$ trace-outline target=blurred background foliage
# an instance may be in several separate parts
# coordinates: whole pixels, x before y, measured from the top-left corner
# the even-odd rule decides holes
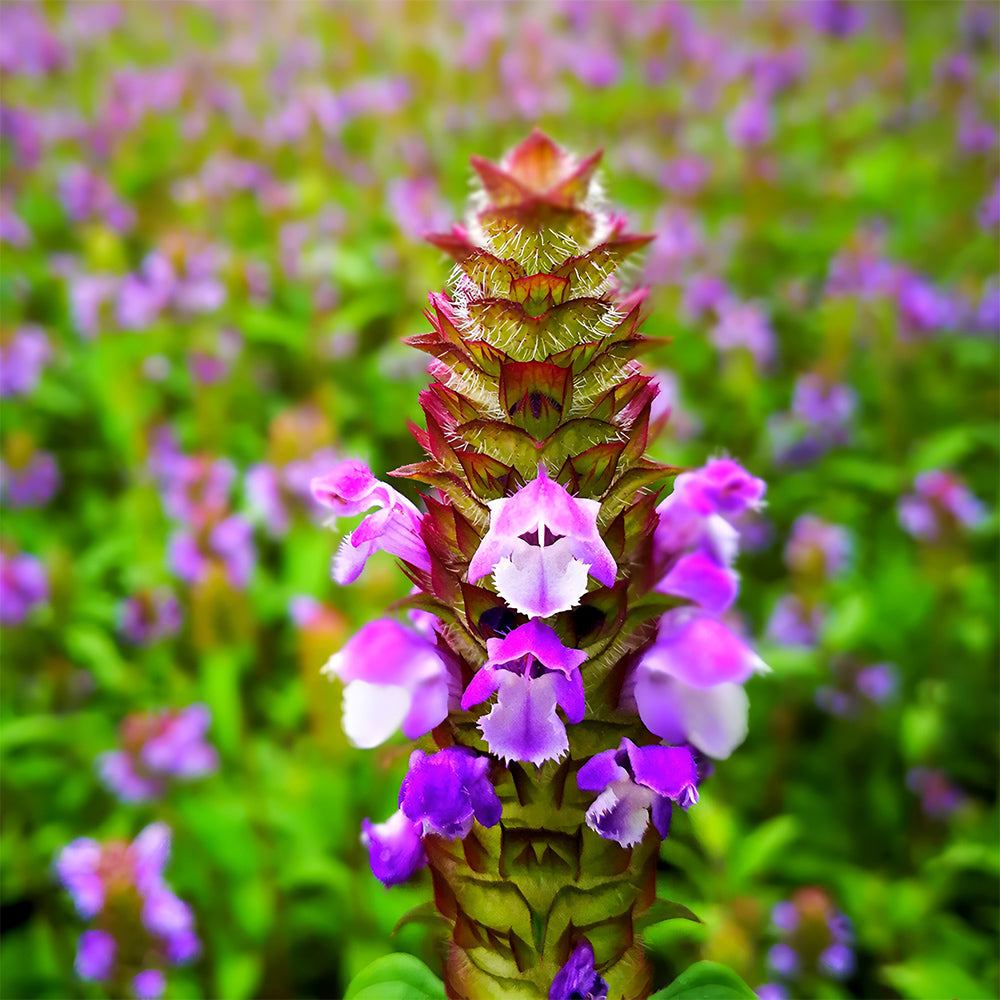
[[[323,529],[288,473],[278,502],[246,474],[264,462],[280,480],[290,463],[363,457],[378,475],[420,457],[407,428],[426,378],[424,357],[399,342],[424,330],[425,292],[443,287],[449,266],[418,237],[462,217],[472,152],[496,158],[536,125],[579,153],[604,146],[608,196],[637,230],[660,233],[630,281],[649,283],[647,360],[673,409],[653,456],[683,466],[726,451],[769,482],[767,516],[744,531],[742,624],[775,672],[751,684],[750,738],[715,774],[662,848],[662,890],[704,919],[659,924],[646,934],[661,983],[698,957],[729,963],[752,985],[775,981],[773,906],[812,886],[853,923],[854,964],[838,978],[803,964],[782,980],[792,996],[929,998],[997,996],[997,514],[997,7],[958,3],[270,3],[197,2],[1,4],[2,323],[5,624],[2,640],[0,993],[6,997],[101,996],[72,973],[80,921],[51,873],[54,853],[74,836],[129,837],[154,818],[174,829],[170,882],[194,908],[204,956],[171,976],[168,997],[337,997],[357,970],[387,951],[408,950],[437,966],[438,928],[398,919],[429,896],[429,881],[386,890],[370,876],[358,826],[393,812],[406,747],[357,752],[340,734],[340,691],[317,672],[353,631],[405,593],[405,580],[384,555],[348,590],[328,581],[337,536]],[[94,768],[130,712],[208,704],[220,770],[144,804],[120,803]],[[182,569],[169,548],[198,515],[172,498],[177,455],[234,469],[221,506],[254,527],[232,553],[254,568],[240,574],[201,536],[204,566]],[[947,470],[984,504],[965,519],[935,498],[936,531],[904,531],[898,505],[921,471]],[[784,546],[803,513],[846,528],[851,553],[840,567],[790,569]],[[163,586],[177,596],[183,624],[160,638],[129,633],[127,602]],[[12,565],[20,552],[43,563],[48,593],[21,612]],[[834,415],[798,400],[804,375],[843,393]],[[792,593],[813,616],[803,635],[774,621],[775,605]],[[44,454],[56,462],[58,486],[16,487]],[[24,376],[25,331],[45,337],[34,375]],[[886,665],[877,691],[857,680],[868,667]]]

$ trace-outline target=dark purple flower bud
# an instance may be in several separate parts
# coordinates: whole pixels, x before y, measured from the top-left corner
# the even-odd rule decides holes
[[[39,326],[27,325],[16,329],[8,342],[0,346],[0,397],[31,394],[38,383],[41,373],[51,356],[51,349],[47,335]]]
[[[593,948],[587,939],[580,939],[569,958],[556,975],[549,992],[549,1000],[607,1000],[610,985],[595,971]]]
[[[492,827],[500,821],[501,805],[489,777],[489,759],[463,747],[450,747],[429,756],[418,749],[411,755],[408,772],[402,782],[399,801],[401,809],[410,820],[421,825],[423,835],[435,834],[447,839],[464,838],[472,828],[474,818],[485,827]]]
[[[672,801],[686,809],[698,799],[696,766],[690,750],[685,747],[652,746],[640,747],[624,737],[618,750],[603,751],[586,762],[577,774],[578,788],[600,793],[586,814],[587,824],[601,836],[627,847],[638,843],[645,833],[650,818],[662,838],[668,836]]]
[[[0,551],[0,625],[16,625],[21,623],[33,608],[47,601],[48,597],[48,582],[46,567],[41,561],[27,553],[20,553],[10,557]]]
[[[110,977],[114,965],[117,949],[116,942],[110,934],[101,930],[93,929],[84,932],[80,937],[74,965],[77,975],[82,979],[88,981],[102,981]]]
[[[383,823],[373,824],[366,818],[363,822],[362,842],[368,848],[371,868],[374,875],[387,886],[406,881],[427,862],[421,838],[421,824],[411,820],[400,810]]]

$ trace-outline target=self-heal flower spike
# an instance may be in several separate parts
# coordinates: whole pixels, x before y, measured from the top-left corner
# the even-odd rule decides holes
[[[429,384],[419,397],[425,425],[412,430],[427,458],[392,473],[425,486],[418,508],[356,461],[343,463],[313,482],[313,495],[336,516],[366,515],[340,546],[333,578],[348,583],[379,548],[399,557],[414,588],[404,607],[434,624],[430,636],[384,620],[364,627],[327,668],[345,682],[345,729],[358,745],[375,746],[400,726],[408,737],[424,736],[402,783],[398,814],[362,830],[374,875],[389,886],[427,865],[437,907],[452,930],[444,971],[447,995],[640,999],[650,994],[652,973],[634,925],[656,898],[656,861],[674,803],[686,808],[697,799],[695,752],[724,758],[746,735],[747,697],[742,686],[762,664],[718,619],[736,599],[738,521],[762,505],[765,484],[728,457],[682,473],[666,500],[659,491],[679,471],[646,458],[648,439],[666,420],[653,406],[659,388],[635,360],[645,340],[637,331],[644,290],[622,293],[615,271],[651,238],[627,233],[625,219],[604,212],[595,176],[601,154],[578,159],[536,131],[498,163],[472,159],[481,184],[466,224],[428,238],[456,263],[450,290],[430,297],[429,330],[407,342],[430,355]]]
[[[78,838],[62,849],[55,862],[56,874],[73,899],[81,916],[94,920],[95,925],[80,936],[74,968],[81,979],[108,983],[116,995],[125,988],[120,984],[131,980],[133,994],[141,999],[161,996],[166,986],[163,966],[187,963],[197,956],[201,948],[190,907],[175,895],[162,876],[170,851],[170,830],[164,823],[154,823],[142,830],[131,844],[116,842],[101,844],[89,838]]]

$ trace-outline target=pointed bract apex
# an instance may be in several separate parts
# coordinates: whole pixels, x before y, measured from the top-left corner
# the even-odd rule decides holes
[[[471,157],[470,161],[481,181],[490,204],[495,208],[507,208],[532,201],[545,202],[557,208],[574,209],[587,197],[595,171],[603,156],[602,149],[579,161],[562,149],[537,128],[530,136],[510,151],[498,165],[478,156]]]

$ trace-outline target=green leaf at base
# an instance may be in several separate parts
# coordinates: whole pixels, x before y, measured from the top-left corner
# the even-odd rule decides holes
[[[406,953],[396,953],[379,958],[360,972],[349,985],[344,1000],[445,1000],[444,984],[420,960]]]
[[[713,962],[703,961],[690,966],[668,986],[654,994],[649,1000],[756,1000],[755,994],[736,973],[724,966]]]

